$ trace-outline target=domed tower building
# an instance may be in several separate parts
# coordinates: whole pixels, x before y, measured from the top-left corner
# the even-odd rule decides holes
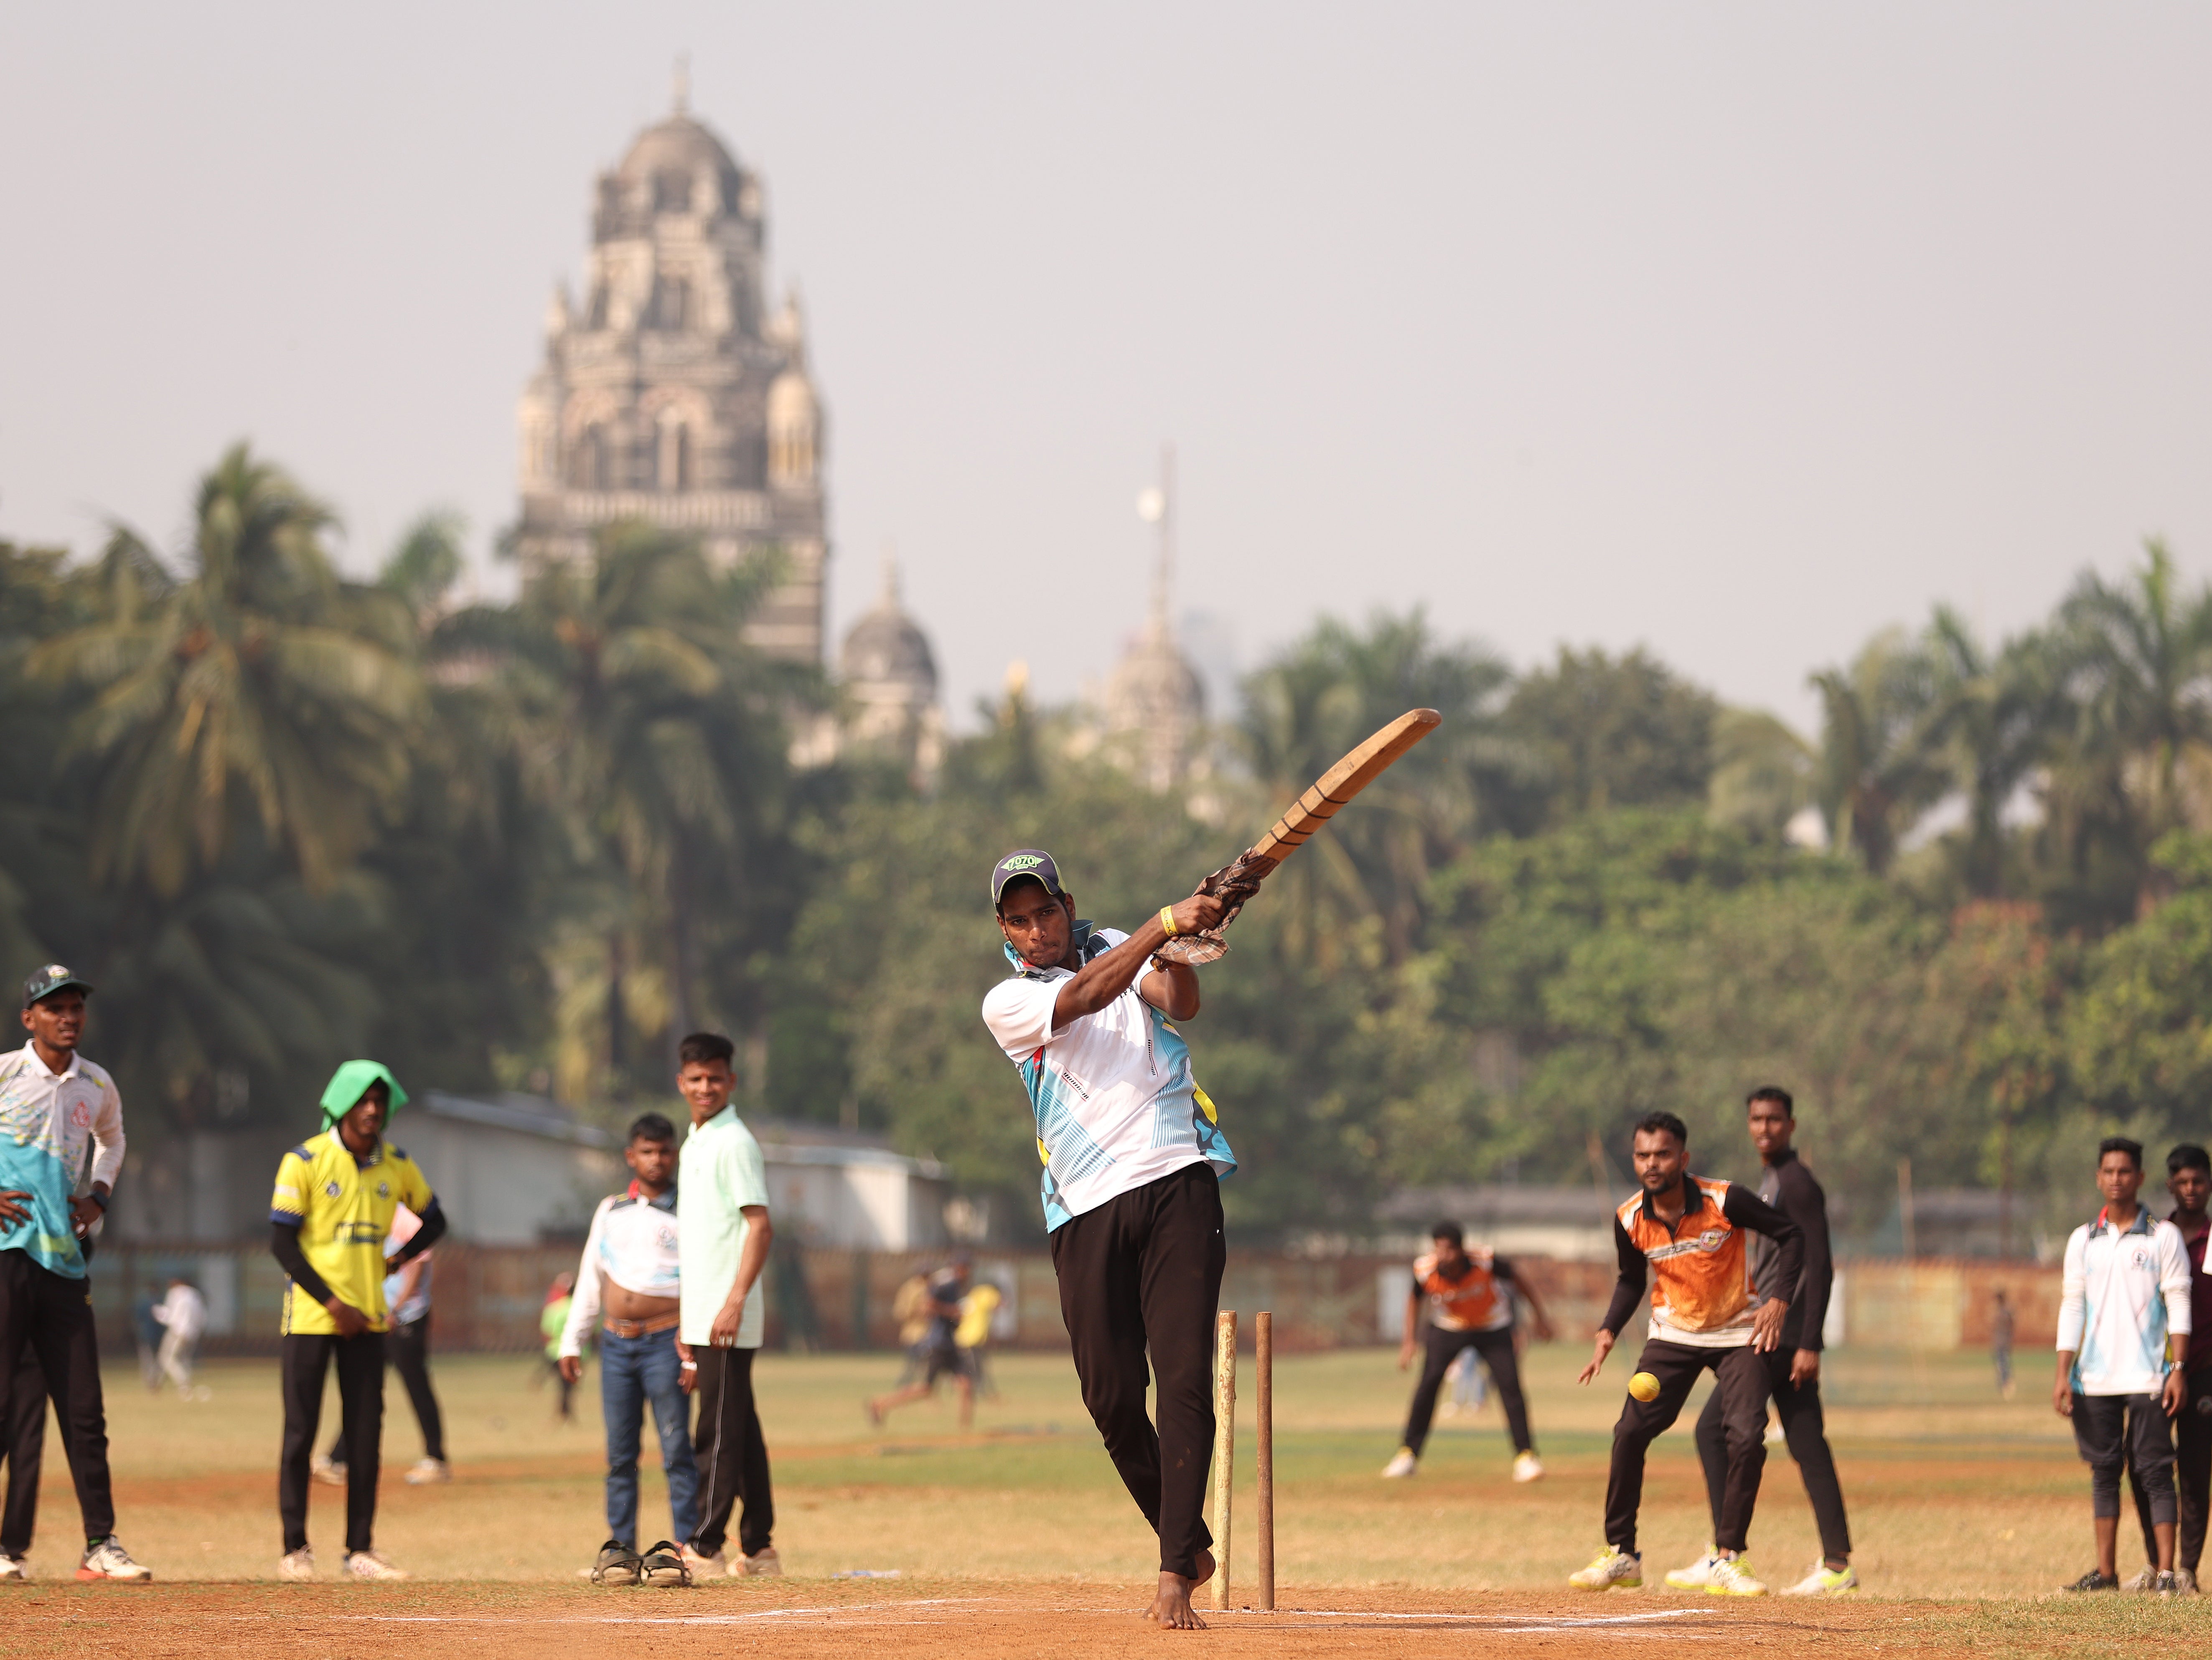
[[[896,757],[907,769],[918,788],[929,786],[944,759],[945,729],[933,654],[925,634],[902,605],[896,563],[886,557],[878,605],[854,624],[844,641],[838,669],[847,702],[842,745],[849,751],[871,751]]]
[[[597,180],[588,271],[580,304],[557,287],[546,317],[545,359],[519,403],[521,511],[515,544],[526,570],[589,556],[595,530],[631,518],[699,536],[710,559],[725,566],[772,547],[781,553],[784,579],[747,624],[747,641],[775,657],[815,664],[823,660],[826,544],[823,411],[808,370],[802,314],[794,297],[770,315],[763,268],[766,235],[763,187],[713,132],[688,112],[680,79],[672,113],[640,135],[618,165]]]

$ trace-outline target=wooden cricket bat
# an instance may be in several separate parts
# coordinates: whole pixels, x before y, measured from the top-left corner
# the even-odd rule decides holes
[[[1261,880],[1386,769],[1439,725],[1442,716],[1433,709],[1418,708],[1400,716],[1368,738],[1329,769],[1281,815],[1264,836],[1237,860],[1206,879],[1200,891],[1235,897],[1218,930],[1170,939],[1158,955],[1164,959],[1194,966],[1216,960],[1229,949],[1221,933]]]

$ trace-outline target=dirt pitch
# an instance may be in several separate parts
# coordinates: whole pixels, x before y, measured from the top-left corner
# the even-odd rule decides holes
[[[52,1660],[185,1657],[454,1660],[552,1660],[615,1652],[654,1660],[710,1653],[830,1660],[918,1660],[941,1656],[975,1660],[1195,1649],[1218,1657],[1385,1657],[1540,1655],[1550,1660],[1629,1656],[1656,1639],[1725,1654],[1740,1648],[1844,1655],[2102,1655],[2203,1644],[2207,1622],[2142,1598],[2018,1604],[1745,1602],[1618,1592],[1601,1597],[1286,1587],[1276,1613],[1207,1611],[1208,1632],[1170,1634],[1144,1624],[1135,1602],[1093,1582],[872,1582],[712,1584],[688,1591],[503,1586],[37,1585],[9,1591],[1,1650]]]

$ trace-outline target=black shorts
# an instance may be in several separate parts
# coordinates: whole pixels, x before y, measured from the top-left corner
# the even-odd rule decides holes
[[[928,1348],[924,1353],[925,1383],[933,1386],[942,1376],[972,1379],[975,1374],[972,1351],[952,1346]]]

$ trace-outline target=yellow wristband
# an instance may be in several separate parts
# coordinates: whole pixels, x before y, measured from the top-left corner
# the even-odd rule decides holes
[[[1168,935],[1176,936],[1179,931],[1175,921],[1171,907],[1164,906],[1158,915],[1160,922]]]

